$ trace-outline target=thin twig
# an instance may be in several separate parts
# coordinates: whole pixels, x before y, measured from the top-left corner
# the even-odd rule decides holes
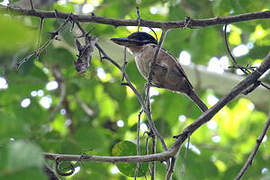
[[[231,58],[233,62],[233,67],[235,68],[239,68],[243,73],[247,75],[247,74],[251,73],[243,67],[239,65],[238,64],[236,60],[232,54],[229,47],[228,43],[227,34],[227,24],[225,24],[224,29],[224,37],[226,48],[227,51]]]
[[[149,142],[150,136],[151,138],[150,132],[146,132],[148,131],[144,132],[143,137],[144,137],[146,133],[147,135],[145,143],[145,150],[147,156],[149,153]],[[148,170],[151,174],[151,170],[149,166],[148,165]]]
[[[40,23],[39,30],[38,41],[37,48],[39,49],[40,48],[41,38],[42,31],[44,22],[44,18],[40,18]]]
[[[151,180],[155,180],[156,166],[156,161],[154,161],[152,162],[151,173]],[[156,145],[157,147],[156,141],[156,137],[154,134],[152,137],[152,154],[156,154]]]
[[[34,56],[36,55],[36,51],[32,52],[32,53],[28,55],[20,61],[16,63],[17,70],[19,70],[22,65],[23,64],[33,57]]]
[[[148,135],[146,138],[145,146],[146,148],[146,155],[150,154],[149,153],[149,140],[150,136]],[[148,133],[147,132],[147,134],[148,134]]]
[[[270,87],[266,84],[262,82],[260,84],[267,89],[270,90]]]
[[[153,70],[154,68],[153,67],[155,66],[156,62],[159,52],[162,47],[163,42],[166,36],[167,30],[163,30],[162,32],[162,36],[161,34],[160,40],[156,49],[155,53],[153,57],[153,60],[151,62],[151,66],[150,71],[148,76],[148,80],[146,90],[146,99],[148,102],[150,97],[149,96],[150,87],[152,79],[153,73],[154,73]],[[148,103],[148,108],[150,104],[151,103]]]
[[[189,149],[190,143],[190,136],[188,136],[188,140],[186,148],[183,159],[182,167],[181,174],[182,172],[182,177],[184,177],[186,168],[187,157]]]
[[[29,0],[30,4],[31,10],[34,10],[33,1],[31,0]]]
[[[141,116],[143,112],[143,110],[141,110],[138,115],[137,130],[137,143],[136,141],[137,147],[137,155],[140,155],[141,154],[140,143],[140,130],[141,120]],[[134,178],[136,180],[136,178],[137,176],[141,165],[140,162],[138,162],[136,168]]]
[[[50,180],[59,180],[59,179],[56,175],[54,171],[48,166],[50,165],[45,164],[43,168],[43,172],[46,173]]]
[[[174,169],[176,162],[176,158],[174,157],[171,158],[170,167],[168,169],[166,176],[166,180],[171,180],[172,178],[172,174],[173,176]]]
[[[88,116],[93,116],[94,112],[80,97],[76,94],[75,93],[75,98],[76,100],[83,110]]]
[[[245,164],[242,168],[241,170],[235,179],[238,180],[240,180],[244,174],[247,170],[249,166],[251,166],[257,152],[263,140],[268,129],[270,125],[270,115],[259,137],[256,142],[256,144],[253,150],[247,160]]]
[[[122,67],[122,72],[124,72],[126,68],[127,63],[128,65],[126,58],[127,51],[125,50],[128,48],[124,47],[124,61]],[[124,73],[122,73],[122,76],[121,81],[123,81],[125,76],[124,77]]]
[[[140,14],[139,7],[136,7],[137,20],[138,24],[138,31],[137,29],[138,33],[140,30],[141,22],[141,18]]]
[[[19,70],[22,65],[23,64],[29,60],[34,56],[38,58],[41,53],[51,44],[52,40],[54,40],[57,36],[60,33],[70,20],[71,13],[70,15],[69,13],[69,15],[65,20],[57,29],[57,30],[51,33],[49,34],[51,34],[50,39],[49,39],[38,49],[34,51],[29,55],[27,56],[22,60],[16,63],[17,67],[17,70]]]
[[[156,32],[155,32],[153,28],[149,27],[148,28],[154,33],[156,41],[158,41],[158,37]]]
[[[107,55],[104,51],[99,45],[100,44],[96,43],[95,46],[103,56],[102,59],[105,59],[109,61],[110,62],[120,70],[122,70],[121,66],[115,61],[108,56]]]

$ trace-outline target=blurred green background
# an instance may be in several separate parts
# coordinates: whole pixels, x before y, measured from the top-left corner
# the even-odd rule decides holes
[[[44,163],[54,168],[54,162],[43,159],[42,152],[99,155],[123,155],[115,144],[121,141],[127,149],[126,154],[136,153],[134,145],[129,146],[127,141],[135,142],[137,121],[140,106],[133,92],[126,87],[120,85],[122,76],[118,69],[105,60],[101,62],[96,49],[89,71],[81,76],[77,73],[73,64],[77,53],[74,42],[75,36],[79,35],[78,29],[70,32],[71,23],[59,36],[60,41],[55,41],[41,55],[39,59],[31,59],[16,71],[16,62],[24,58],[37,48],[39,31],[39,19],[34,17],[16,17],[1,14],[0,20],[0,179],[48,179],[42,171]],[[220,179],[232,179],[237,175],[255,144],[269,113],[270,105],[270,92],[261,88],[263,93],[257,93],[255,102],[243,95],[226,106],[209,122],[201,127],[192,135],[190,148],[185,163],[185,172],[183,176],[183,159],[184,149],[183,147],[178,159],[173,179],[205,179],[209,180]],[[160,21],[183,20],[187,16],[194,18],[207,18],[233,15],[270,9],[270,0],[255,1],[251,0],[165,0],[161,1],[149,0],[119,0],[115,1],[105,0],[60,0],[56,2],[49,1],[44,4],[35,1],[35,6],[45,10],[57,10],[63,12],[88,15],[92,12],[99,16],[123,19],[136,19],[136,5],[140,8],[141,18]],[[213,83],[222,88],[230,90],[233,86],[224,82],[223,77],[235,82],[232,77],[244,76],[238,70],[227,69],[231,65],[225,48],[223,26],[219,25],[203,28],[169,30],[163,47],[178,58],[181,63],[188,67],[200,65],[209,73],[202,81],[196,81],[201,74],[191,77],[196,91],[210,108],[227,92],[218,91],[214,86],[205,86],[212,77],[219,77]],[[187,97],[160,89],[152,88],[151,95],[153,118],[160,132],[169,146],[174,142],[172,136],[178,134],[188,125],[199,117],[201,112]],[[228,26],[228,40],[233,53],[241,66],[249,63],[257,67],[270,50],[270,26],[269,19],[237,23]],[[122,180],[135,178],[126,176],[132,169],[122,170],[114,164],[108,163],[83,162],[79,163],[74,162],[76,169],[74,175],[61,179],[98,179]],[[109,42],[110,37],[124,37],[137,30],[137,27],[120,27],[91,23],[83,23],[82,26],[87,30],[94,28],[93,35],[99,37],[99,41],[105,52],[121,64],[123,60],[123,49]],[[270,145],[267,134],[251,167],[243,179],[270,179]],[[127,71],[133,84],[143,94],[145,80],[141,77],[131,56],[127,56],[130,61],[127,67]],[[64,21],[59,19],[45,19],[41,35],[41,43],[45,42],[50,36],[49,32],[53,32]],[[162,163],[157,162],[157,179],[164,179],[166,168]],[[29,1],[12,1],[14,6],[29,8]],[[147,129],[147,119],[142,115],[141,136]],[[269,73],[263,76],[264,82],[270,83]],[[60,72],[62,81],[56,79],[55,71]],[[142,27],[142,31],[150,32],[149,28]],[[159,37],[162,30],[155,29]],[[158,152],[162,151],[160,143],[158,143]],[[147,138],[141,138],[143,145]],[[0,2],[7,5],[7,0]],[[64,97],[60,97],[65,89]],[[145,174],[149,180],[149,172]]]

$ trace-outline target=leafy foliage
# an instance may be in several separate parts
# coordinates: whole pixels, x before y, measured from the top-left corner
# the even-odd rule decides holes
[[[75,49],[74,38],[79,35],[74,29],[75,34],[69,33],[70,25],[60,34],[59,41],[54,41],[38,58],[28,60],[17,72],[16,62],[22,59],[36,49],[39,30],[39,19],[32,17],[15,17],[0,15],[0,83],[5,79],[7,84],[0,84],[0,179],[47,179],[46,175],[42,172],[44,160],[41,152],[99,155],[119,155],[136,154],[135,145],[129,141],[136,139],[136,124],[139,112],[141,108],[134,94],[126,87],[121,85],[121,73],[111,64],[106,61],[100,61],[99,56],[96,50],[88,73],[82,75],[78,75],[73,65],[77,53]],[[191,139],[192,146],[185,159],[184,146],[177,161],[174,179],[233,179],[239,171],[247,158],[267,118],[267,112],[263,112],[245,98],[235,100],[224,108],[208,123],[195,132]],[[262,10],[270,7],[269,1],[236,0],[238,1],[224,0],[207,1],[187,0],[147,1],[139,0],[135,1],[121,0],[116,1],[102,0],[86,1],[93,8],[96,15],[114,18],[136,18],[136,6],[140,6],[141,18],[152,20],[182,20],[187,16],[194,18],[206,18],[218,16],[225,16]],[[190,54],[192,62],[196,64],[208,65],[211,58],[226,56],[226,52],[223,35],[222,26],[193,29],[178,29],[169,31],[163,47],[177,57],[183,49]],[[159,92],[151,97],[152,103],[153,118],[159,130],[169,145],[174,142],[172,136],[177,134],[201,115],[200,111],[187,97],[160,89],[154,89]],[[270,41],[269,19],[232,24],[229,36],[229,42],[232,49],[240,45],[252,45],[248,53],[238,58],[240,64],[260,62],[269,51]],[[122,173],[114,172],[115,166],[108,163],[83,162],[79,165],[80,171],[68,178],[73,179],[129,179],[133,175],[136,164],[130,165],[116,165]],[[100,38],[100,43],[106,52],[113,57],[118,63],[122,64],[123,52],[120,48],[107,41],[110,37],[124,37],[137,29],[137,27],[114,27],[107,25],[84,23],[83,27],[90,31],[94,26],[92,33]],[[267,139],[263,143],[253,165],[246,174],[245,179],[265,179],[269,178],[270,145]],[[127,72],[137,89],[143,94],[145,82],[137,70],[134,61],[130,61],[127,67]],[[48,10],[56,9],[63,12],[82,13],[83,2],[74,0],[65,4],[55,3]],[[63,23],[58,19],[45,19],[41,37],[41,43],[45,42],[53,31]],[[214,94],[216,98],[222,97],[209,87],[209,89],[196,90],[205,102]],[[157,174],[158,179],[164,179],[165,169],[161,162],[157,162],[158,169]],[[62,105],[59,106],[62,91],[60,85],[62,81],[65,85],[65,95]],[[62,78],[59,82],[52,70],[59,67]],[[146,168],[144,164],[138,176],[145,175]],[[49,86],[53,81],[57,81],[58,87]],[[143,114],[142,119],[143,125],[148,123]],[[123,152],[119,150],[123,145],[127,149]],[[158,142],[158,153],[163,150]],[[184,177],[180,170],[185,165]],[[159,37],[161,30],[156,30]],[[50,116],[56,110],[55,116]],[[142,30],[149,31],[148,27]],[[50,160],[45,162],[51,164]]]
[[[133,143],[128,141],[121,141],[114,146],[112,150],[112,155],[115,156],[129,156],[133,155],[137,153],[136,150],[137,148],[136,144]],[[120,171],[121,172],[126,175],[129,176],[134,177],[137,164],[135,163],[118,163],[117,166]],[[137,177],[145,176],[147,172],[147,163],[142,163],[137,175]],[[141,153],[144,154],[146,153]]]

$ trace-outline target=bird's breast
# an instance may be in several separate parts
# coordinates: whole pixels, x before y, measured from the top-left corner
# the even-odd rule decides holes
[[[140,55],[135,56],[135,59],[136,65],[139,71],[143,77],[147,79],[149,75],[150,71],[151,62],[153,58],[152,56],[148,56],[139,54]]]
[[[151,66],[151,63],[153,59],[154,55],[154,48],[146,46],[146,47],[141,50],[140,52],[135,55],[135,61],[138,69],[142,76],[147,79],[149,75]]]

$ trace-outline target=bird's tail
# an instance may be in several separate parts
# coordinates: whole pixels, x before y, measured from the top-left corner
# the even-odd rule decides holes
[[[208,108],[205,104],[196,93],[192,90],[191,90],[188,95],[189,98],[193,100],[200,109],[204,112],[208,110]]]

